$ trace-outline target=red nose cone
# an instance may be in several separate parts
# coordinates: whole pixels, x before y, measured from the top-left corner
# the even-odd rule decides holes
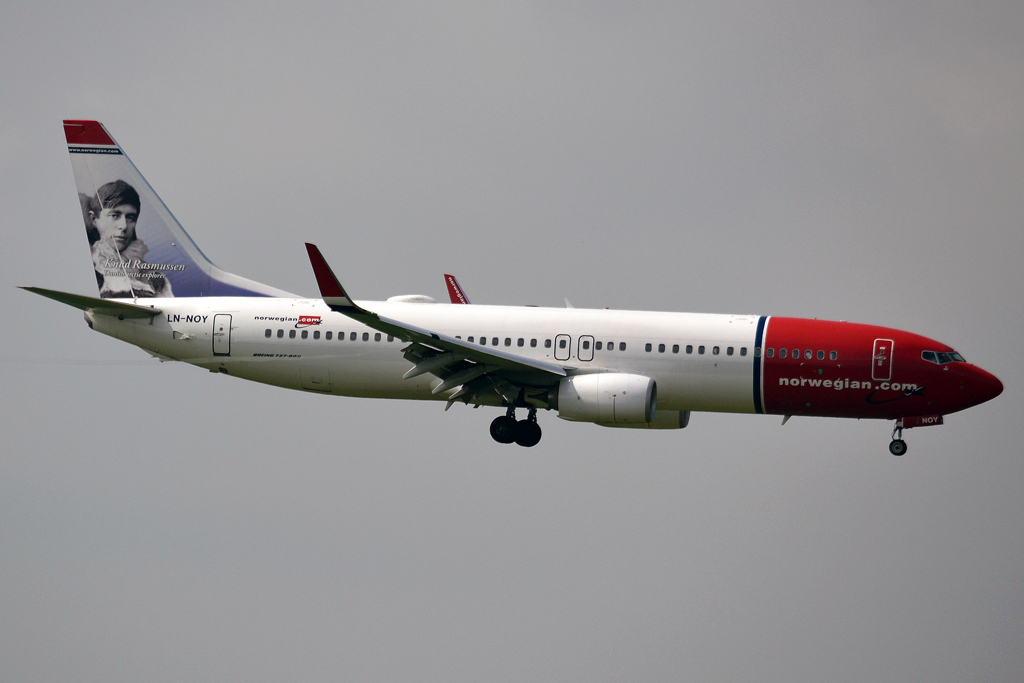
[[[1000,380],[990,373],[977,367],[972,367],[972,383],[975,387],[976,403],[982,403],[990,400],[1001,394],[1003,390],[1003,385]]]

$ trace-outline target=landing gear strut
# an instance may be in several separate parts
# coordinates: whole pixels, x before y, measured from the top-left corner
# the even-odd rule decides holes
[[[541,440],[542,432],[536,418],[536,407],[530,407],[528,417],[524,420],[515,420],[515,406],[510,406],[506,415],[495,418],[490,425],[490,432],[493,439],[499,443],[507,444],[513,442],[524,447],[533,447]]]
[[[889,445],[889,450],[892,455],[897,456],[901,456],[905,454],[907,450],[907,444],[902,438],[902,432],[903,428],[900,422],[897,422],[897,424],[894,428],[892,434],[892,439]]]

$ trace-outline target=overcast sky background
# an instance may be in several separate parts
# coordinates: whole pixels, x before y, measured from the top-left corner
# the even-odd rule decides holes
[[[0,315],[7,325],[0,360],[0,679],[7,681],[623,681],[1024,681],[1024,452],[1021,265],[1024,250],[1024,3],[983,1],[874,3],[483,3],[445,4],[9,2],[0,6],[0,175],[5,266],[0,273]],[[420,293],[446,299],[441,273],[453,271],[476,303],[599,307],[812,316],[896,326],[944,341],[1004,381],[1005,394],[938,427],[908,431],[906,457],[888,455],[889,422],[695,414],[684,432],[646,433],[570,424],[542,413],[543,442],[532,450],[496,445],[487,434],[494,409],[351,399],[292,392],[150,359],[143,351],[89,331],[79,312],[14,288],[34,285],[96,296],[95,284],[61,125],[62,118],[96,118],[106,126],[208,256],[226,270],[307,296],[317,290],[301,243],[316,242],[357,299]]]

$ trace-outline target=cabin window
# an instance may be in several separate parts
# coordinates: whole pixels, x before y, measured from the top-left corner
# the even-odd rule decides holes
[[[564,350],[567,346],[567,342],[565,339],[561,339],[560,341],[559,339],[559,348]]]
[[[387,335],[387,342],[393,342],[395,338],[394,337],[393,335]]]
[[[831,350],[829,356],[830,360],[837,360],[837,352],[833,350],[832,352]]]
[[[537,339],[534,338],[530,340],[530,347],[533,348],[537,347]]]
[[[546,339],[544,343],[544,348],[551,348],[551,341],[550,339]]]
[[[525,340],[522,338],[518,338],[517,341],[517,346],[522,348],[525,344]]]
[[[612,351],[614,351],[615,347],[615,343],[613,342],[607,342],[607,350]]]
[[[469,336],[468,335],[467,340],[470,343],[474,343],[475,341],[475,337],[473,336]]]
[[[728,347],[727,348],[726,352],[728,356],[732,356],[734,353],[734,347],[730,347],[732,346]]]
[[[325,334],[325,339],[327,340],[331,340],[333,335],[333,332],[331,331],[327,331]]]
[[[512,342],[511,338],[505,338],[504,343],[504,344],[506,347],[510,347]]]
[[[293,329],[289,331],[289,338],[294,339],[296,336],[296,330]]]
[[[693,346],[691,345],[687,345],[685,348],[685,352],[688,354],[692,354],[693,350]]]
[[[265,332],[265,336],[266,338],[270,338],[272,335],[272,330],[268,328]]]
[[[279,338],[283,338],[284,333],[283,329],[279,329],[277,332],[277,337]]]
[[[320,330],[319,332],[318,330],[313,332],[313,339],[315,340],[319,339],[321,335]]]
[[[819,360],[823,360],[825,356],[825,354],[823,350],[819,350],[818,352],[817,350],[817,359]]]
[[[481,336],[480,339],[480,344],[486,346],[487,344],[487,339],[485,336]]]
[[[761,357],[762,351],[761,347],[754,347],[754,357],[757,358]],[[768,349],[768,357],[772,357],[774,353],[774,349]]]
[[[603,349],[603,344],[601,341],[597,341],[596,343],[595,341],[595,350],[599,351]]]
[[[380,342],[382,337],[381,333],[375,333],[374,337],[374,341],[376,342]]]
[[[798,349],[793,349],[792,352],[792,358],[795,359],[799,359],[800,355],[800,350]]]
[[[651,352],[652,350],[652,344],[650,343],[646,343],[645,346],[645,352]]]
[[[590,348],[590,344],[589,340],[584,340],[582,344],[584,350],[588,350]]]
[[[309,335],[309,334],[308,330],[302,330],[301,334],[301,338],[303,339],[307,339]]]
[[[812,359],[813,351],[808,349],[809,350],[805,350],[804,357],[809,360]]]
[[[666,348],[665,344],[661,343],[663,344],[659,344],[658,349],[659,353],[664,353],[666,349]]]
[[[741,347],[740,350],[740,356],[746,356],[747,354],[747,348],[745,347]]]
[[[788,353],[787,349],[783,348],[779,350],[779,357],[782,358],[787,358]]]
[[[350,333],[350,338],[349,336],[350,341],[356,341],[357,339],[357,333],[353,331],[353,332]]]
[[[620,342],[619,345],[619,351],[625,351],[628,345],[624,342]]]
[[[499,344],[499,338],[495,337],[493,339],[492,337],[491,344],[493,346],[498,346]]]
[[[703,355],[705,352],[705,348],[703,345],[699,345],[701,346],[698,346],[698,353],[699,355]]]
[[[362,335],[362,341],[366,342],[367,341],[369,340],[369,334],[368,332],[364,332]]]
[[[678,354],[680,348],[678,344],[674,344],[672,348],[672,352],[675,354]]]

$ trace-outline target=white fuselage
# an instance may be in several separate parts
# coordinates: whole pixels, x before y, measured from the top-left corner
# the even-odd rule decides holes
[[[482,337],[503,351],[588,372],[615,371],[649,376],[658,383],[658,409],[753,413],[754,348],[758,316],[423,303],[356,302],[361,306],[382,316],[479,344]],[[205,297],[139,300],[163,311],[153,319],[119,319],[104,315],[86,314],[94,329],[140,347],[162,358],[182,361],[237,377],[288,388],[359,397],[446,400],[451,392],[430,393],[441,380],[429,374],[401,379],[413,365],[402,356],[405,344],[329,309],[322,300],[248,297]]]

